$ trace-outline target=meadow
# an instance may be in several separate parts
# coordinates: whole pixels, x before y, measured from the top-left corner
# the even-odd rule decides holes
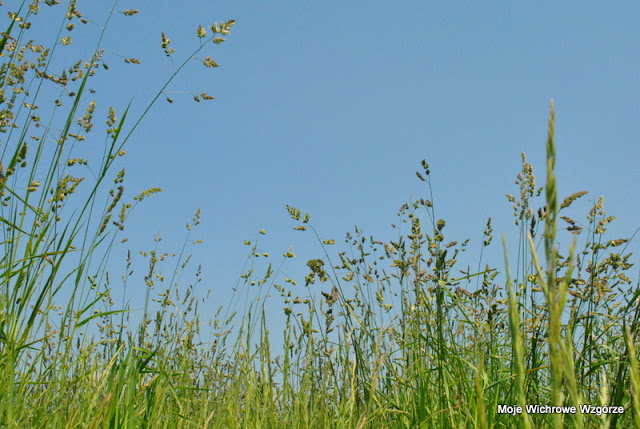
[[[116,243],[120,245],[130,211],[160,190],[154,187],[129,198],[125,188],[126,145],[153,105],[167,99],[166,88],[188,63],[197,62],[210,69],[219,66],[207,53],[230,36],[234,20],[191,29],[197,48],[177,64],[144,112],[137,118],[97,102],[89,82],[110,71],[99,45],[82,60],[66,58],[65,48],[73,43],[73,29],[88,22],[74,2],[22,2],[0,39],[0,181],[0,428],[19,428],[619,428],[640,427],[640,376],[637,353],[640,291],[628,237],[608,237],[607,227],[615,218],[604,211],[604,199],[581,192],[561,197],[555,178],[554,104],[550,105],[547,140],[539,146],[546,151],[546,178],[540,187],[525,154],[516,181],[520,193],[508,196],[519,231],[516,250],[494,237],[492,221],[488,219],[475,269],[459,267],[462,254],[468,260],[468,241],[447,240],[446,220],[436,218],[429,163],[418,160],[417,180],[424,182],[425,196],[400,207],[396,240],[380,241],[356,228],[340,243],[319,237],[308,214],[288,205],[293,228],[316,237],[324,257],[303,262],[307,276],[287,279],[277,268],[280,261],[297,257],[291,252],[269,257],[261,248],[259,239],[245,242],[251,254],[236,288],[237,300],[223,305],[211,316],[200,309],[211,304],[214,297],[202,298],[195,291],[205,280],[195,266],[191,285],[181,285],[165,274],[189,268],[191,235],[201,222],[198,211],[187,226],[185,245],[172,260],[166,253],[148,250],[143,285],[132,275],[132,254],[126,256],[123,275],[111,256]],[[59,33],[49,47],[31,40],[31,21],[37,14],[62,16]],[[133,325],[129,307],[115,303],[113,289],[147,288],[143,312]],[[280,299],[285,322],[282,331],[273,331],[265,302]],[[491,245],[503,249],[504,265],[488,266],[482,258]],[[163,34],[158,47],[160,54],[176,58],[169,37]],[[592,197],[590,210],[574,215],[572,203]],[[137,10],[118,10],[115,3],[112,15],[134,20]],[[212,100],[208,93],[193,93],[194,103]],[[135,67],[138,59],[125,57],[126,66]]]

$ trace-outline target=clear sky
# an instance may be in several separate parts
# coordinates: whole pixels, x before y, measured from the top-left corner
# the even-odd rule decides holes
[[[427,196],[424,184],[414,176],[423,158],[430,162],[437,216],[446,219],[449,239],[471,238],[470,251],[476,254],[487,217],[493,217],[496,237],[505,232],[513,245],[517,235],[505,193],[515,193],[514,177],[520,168],[520,152],[526,152],[542,185],[544,181],[544,157],[549,101],[554,98],[556,109],[557,179],[561,198],[581,189],[591,191],[572,214],[586,213],[590,199],[603,195],[609,213],[616,216],[611,238],[631,235],[640,224],[640,54],[640,3],[630,1],[606,2],[316,1],[121,1],[118,9],[140,9],[135,17],[115,16],[104,41],[105,61],[113,66],[96,87],[98,98],[122,111],[132,97],[134,112],[139,112],[173,68],[160,49],[160,32],[172,39],[176,62],[197,47],[196,27],[230,19],[237,21],[227,43],[205,49],[222,67],[208,70],[195,62],[168,90],[206,92],[217,99],[197,104],[188,95],[172,94],[173,104],[159,103],[132,137],[124,160],[131,194],[148,187],[159,186],[166,190],[145,203],[131,216],[127,232],[132,249],[153,247],[153,235],[162,234],[166,250],[179,250],[185,224],[197,208],[202,208],[202,225],[194,237],[205,241],[194,258],[205,267],[205,288],[213,287],[216,304],[224,303],[241,272],[248,249],[241,242],[254,238],[261,227],[267,230],[264,249],[272,254],[276,265],[290,244],[298,255],[298,264],[322,254],[310,235],[293,232],[284,206],[288,204],[309,212],[321,237],[340,239],[356,225],[382,239],[396,238],[390,227],[402,202]],[[110,2],[78,1],[79,10],[101,23]],[[116,54],[140,59],[141,65],[126,65]],[[288,267],[301,280],[305,269]],[[95,28],[80,30],[95,36]]]

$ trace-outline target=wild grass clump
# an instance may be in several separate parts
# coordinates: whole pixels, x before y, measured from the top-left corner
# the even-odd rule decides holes
[[[197,293],[203,278],[196,267],[192,284],[179,287],[174,274],[190,267],[187,245],[176,255],[162,252],[159,237],[151,250],[140,252],[148,264],[142,280],[132,274],[136,253],[127,252],[122,280],[125,289],[145,284],[144,309],[137,322],[128,305],[116,306],[112,293],[115,271],[109,257],[135,204],[159,190],[151,189],[130,198],[124,187],[125,170],[114,171],[141,117],[126,130],[128,109],[106,108],[106,138],[101,145],[94,136],[94,118],[102,105],[88,98],[88,83],[107,68],[101,47],[69,69],[52,70],[52,57],[73,41],[67,33],[87,20],[70,1],[54,46],[49,49],[28,40],[26,33],[39,11],[40,2],[25,3],[11,18],[0,45],[1,218],[0,301],[0,427],[167,428],[310,428],[493,428],[574,427],[625,428],[640,424],[640,377],[637,354],[640,289],[629,273],[632,266],[628,239],[607,239],[606,228],[614,219],[605,212],[603,198],[594,199],[583,220],[572,214],[573,203],[587,194],[581,190],[561,200],[555,178],[554,109],[551,105],[547,143],[547,179],[541,188],[524,153],[515,195],[509,195],[519,233],[517,249],[504,248],[505,268],[492,267],[483,262],[486,250],[494,244],[491,218],[482,234],[476,270],[458,267],[471,241],[448,238],[445,221],[436,217],[429,164],[423,160],[417,176],[425,185],[425,197],[401,206],[396,239],[385,242],[366,235],[360,228],[346,235],[343,245],[321,237],[312,226],[310,216],[293,207],[286,207],[296,230],[312,232],[320,245],[322,256],[307,260],[308,275],[298,279],[284,277],[258,239],[246,242],[251,254],[231,302],[209,315]],[[196,29],[197,38],[219,44],[234,21]],[[527,405],[577,407],[576,413],[538,413]],[[273,308],[282,307],[282,332],[273,333]],[[193,242],[191,235],[200,222],[199,210],[187,226],[185,243]],[[94,145],[93,158],[78,157],[79,145]],[[161,34],[161,48],[166,56],[174,56],[168,36]],[[143,117],[176,75],[174,71],[143,113]],[[208,44],[203,43],[175,70],[179,71]],[[601,412],[604,406],[621,406],[625,413]],[[296,255],[288,249],[281,260],[295,260]],[[202,62],[208,67],[218,65],[208,56]],[[581,405],[600,407],[583,414]],[[131,9],[120,12],[126,17],[138,13]],[[139,60],[125,57],[132,68]],[[211,97],[202,92],[195,101]],[[119,15],[115,6],[109,18]]]
[[[102,50],[101,43],[111,19],[134,19],[137,9],[119,10],[115,2],[105,24],[101,26],[97,45],[88,55],[61,67],[60,62],[75,43],[79,27],[94,22],[80,11],[76,1],[69,2],[65,9],[56,1],[24,1],[8,14],[8,25],[0,40],[0,199],[0,255],[0,427],[126,426],[135,421],[150,425],[160,417],[150,407],[138,416],[141,399],[153,401],[152,389],[160,394],[167,387],[153,381],[144,371],[154,352],[141,348],[147,343],[127,343],[127,334],[112,321],[125,310],[113,308],[108,262],[111,250],[124,229],[127,216],[135,204],[160,190],[153,188],[132,197],[124,190],[125,172],[119,159],[125,156],[125,146],[150,108],[163,94],[176,75],[206,47],[223,42],[234,21],[195,29],[200,45],[177,66],[140,116],[129,125],[127,106],[119,108],[99,105],[89,83],[109,69],[108,62],[119,55],[130,68],[141,62],[137,59]],[[60,23],[51,46],[40,44],[30,37],[37,25],[42,25],[41,12],[49,23],[56,19]],[[168,37],[162,33],[161,47],[167,57],[175,56]],[[207,93],[192,94],[196,101],[213,99]],[[210,57],[201,60],[207,68],[218,66]],[[136,391],[136,382],[148,383],[149,390]],[[105,124],[103,138],[95,135],[101,123]],[[99,113],[104,119],[96,122]]]

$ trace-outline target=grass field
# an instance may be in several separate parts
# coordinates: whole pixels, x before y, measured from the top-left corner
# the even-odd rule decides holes
[[[333,252],[334,240],[318,240],[325,257],[307,261],[308,275],[300,279],[286,279],[270,266],[262,274],[250,269],[242,278],[237,292],[249,305],[227,304],[211,319],[214,341],[202,341],[200,332],[206,321],[193,291],[202,278],[196,273],[192,286],[177,288],[157,270],[167,255],[149,251],[145,308],[139,326],[124,327],[129,313],[114,303],[110,291],[122,282],[110,273],[110,254],[133,207],[159,190],[150,188],[128,202],[124,198],[125,172],[114,171],[130,137],[149,109],[134,120],[110,107],[99,121],[88,83],[107,72],[99,45],[85,62],[70,61],[64,73],[50,67],[84,19],[72,2],[65,7],[66,18],[52,47],[29,41],[26,32],[35,13],[50,13],[49,6],[26,2],[0,38],[0,228],[0,428],[349,428],[640,428],[640,378],[637,355],[640,288],[633,278],[629,238],[608,237],[606,230],[613,217],[607,214],[599,197],[583,218],[568,218],[571,204],[585,192],[559,197],[555,179],[554,106],[550,107],[546,148],[546,182],[540,188],[525,155],[516,182],[521,193],[509,197],[520,232],[517,249],[504,249],[505,265],[494,267],[483,265],[483,252],[494,240],[491,219],[487,222],[476,270],[465,272],[455,264],[468,243],[447,241],[445,220],[435,218],[429,163],[422,161],[417,177],[424,182],[427,197],[402,205],[399,215],[408,232],[386,243],[356,230],[345,237],[347,251]],[[202,42],[170,76],[150,105],[163,98],[163,91],[188,61],[227,38],[234,20],[193,31]],[[281,301],[286,321],[282,332],[272,333],[264,303],[269,293]],[[287,206],[295,228],[316,235],[308,214]],[[79,158],[78,141],[97,147],[94,158]],[[172,57],[171,41],[164,36],[159,50]],[[561,229],[572,232],[567,243],[558,243]],[[255,257],[263,256],[255,242],[246,242]],[[182,268],[190,259],[180,254],[176,267]],[[197,212],[187,230],[200,224]],[[204,101],[211,97],[203,92],[192,96]],[[207,56],[204,67],[218,66]],[[282,342],[280,351],[270,344]]]

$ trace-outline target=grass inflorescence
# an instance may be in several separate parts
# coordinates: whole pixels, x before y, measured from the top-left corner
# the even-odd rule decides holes
[[[314,229],[310,215],[288,205],[294,229],[313,234],[323,253],[305,263],[308,274],[299,279],[286,278],[260,246],[261,229],[255,240],[246,242],[251,254],[235,289],[234,299],[211,315],[200,310],[203,304],[196,291],[203,278],[198,266],[192,284],[182,288],[161,273],[184,271],[190,264],[187,245],[177,255],[160,252],[159,240],[142,255],[148,263],[143,281],[146,294],[141,319],[133,324],[129,305],[114,303],[110,257],[114,244],[121,242],[129,211],[160,189],[148,189],[131,198],[125,187],[125,169],[117,170],[125,145],[152,105],[168,92],[168,85],[205,47],[222,43],[235,21],[195,29],[200,45],[173,71],[139,118],[131,122],[125,109],[106,108],[104,142],[95,137],[94,118],[103,107],[95,101],[87,83],[109,69],[99,44],[89,57],[61,70],[53,70],[52,58],[73,43],[72,29],[87,22],[74,0],[67,5],[54,46],[47,48],[28,39],[26,33],[39,10],[59,3],[33,1],[10,15],[10,24],[1,37],[0,102],[0,427],[165,428],[494,428],[573,427],[624,428],[640,424],[640,379],[637,354],[640,288],[630,277],[629,239],[607,239],[606,230],[613,217],[606,214],[602,197],[594,200],[583,221],[569,216],[572,203],[587,194],[582,190],[560,200],[555,175],[554,108],[551,104],[546,147],[547,177],[541,188],[525,155],[516,182],[520,193],[506,196],[513,205],[519,236],[515,253],[504,247],[505,268],[482,265],[484,251],[494,243],[492,219],[487,220],[476,270],[458,267],[470,241],[448,239],[445,220],[436,217],[429,164],[423,160],[417,176],[425,185],[426,197],[401,206],[396,240],[380,241],[358,229],[346,235],[343,245],[324,238]],[[125,256],[124,290],[138,287],[132,273],[133,255]],[[162,32],[158,48],[173,61],[175,54],[168,36]],[[282,331],[274,334],[270,310],[282,307]],[[576,407],[577,412],[545,413],[527,406]],[[187,244],[200,221],[199,210],[187,226]],[[110,15],[130,19],[138,10],[117,10],[117,1]],[[81,158],[78,143],[94,145],[93,157]],[[123,55],[127,67],[135,67],[141,60]],[[199,60],[208,68],[219,66],[210,56]],[[192,95],[197,102],[214,98],[202,92]],[[291,249],[282,254],[282,262],[297,258]],[[620,415],[602,407],[623,407]]]

